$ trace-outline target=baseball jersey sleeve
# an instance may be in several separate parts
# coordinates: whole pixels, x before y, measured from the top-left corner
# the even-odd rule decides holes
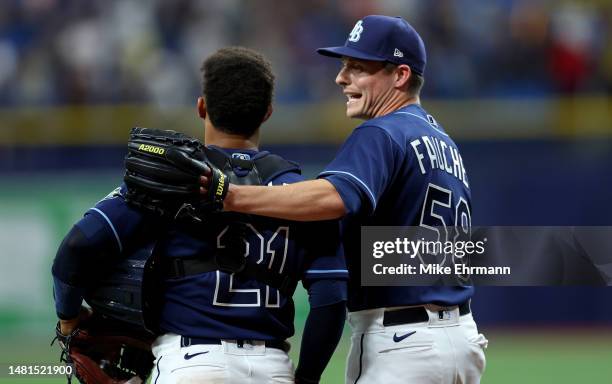
[[[85,217],[89,220],[82,220],[75,225],[89,238],[93,233],[103,227],[112,233],[117,252],[123,252],[127,244],[134,240],[134,234],[137,232],[142,232],[143,224],[147,221],[145,215],[140,211],[128,205],[125,201],[123,197],[126,187],[123,185],[116,189],[86,212]]]
[[[317,308],[347,300],[347,288],[348,272],[345,261],[340,235],[338,221],[321,221],[323,222],[300,223],[298,230],[300,234],[299,244],[304,250],[304,261],[302,273],[300,278],[304,287],[309,293],[309,301],[311,308]],[[278,177],[274,178],[270,185],[278,185],[296,183],[304,180],[303,176],[294,172],[288,172]]]
[[[346,283],[348,279],[348,274],[342,245],[339,234],[339,223],[335,221],[307,223],[308,228],[305,247],[306,251],[304,268],[301,280],[309,295],[310,306],[314,308],[342,301],[347,299],[347,292]]]
[[[361,213],[370,214],[374,211],[381,196],[384,192],[398,167],[398,163],[403,161],[404,153],[398,145],[385,130],[376,126],[360,126],[354,130],[351,135],[345,142],[334,159],[319,176],[332,183],[340,195],[349,215],[355,215]]]
[[[133,248],[138,245],[136,240],[146,232],[147,221],[143,214],[127,205],[122,195],[125,186],[116,189],[85,213],[84,217],[78,221],[67,235],[59,248],[53,263],[52,272],[54,279],[54,296],[56,304],[56,310],[60,318],[70,318],[76,316],[81,304],[83,294],[88,284],[95,280],[96,276],[110,260],[118,258],[125,250]]]
[[[340,238],[340,230],[338,221],[324,221],[320,222],[307,223],[307,235],[304,239],[304,247],[306,251],[306,256],[302,280],[335,279],[344,279],[348,278],[348,272],[346,265],[342,244]]]
[[[304,181],[304,177],[300,174],[295,172],[287,172],[273,178],[268,184],[269,185],[281,185],[295,183],[302,181]]]

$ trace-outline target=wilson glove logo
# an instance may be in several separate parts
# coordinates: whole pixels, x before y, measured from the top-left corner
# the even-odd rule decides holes
[[[223,194],[224,189],[225,185],[225,174],[221,173],[218,184],[216,190],[216,195],[218,196],[222,196]]]
[[[162,155],[165,153],[165,149],[157,146],[141,144],[138,149],[140,151],[147,152],[155,154]]]

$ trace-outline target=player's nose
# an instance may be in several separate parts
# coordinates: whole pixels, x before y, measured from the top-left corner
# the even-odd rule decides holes
[[[346,68],[343,66],[339,71],[336,77],[335,81],[339,86],[343,87],[349,84]]]

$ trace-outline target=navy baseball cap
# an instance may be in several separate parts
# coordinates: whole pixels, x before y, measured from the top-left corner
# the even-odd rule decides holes
[[[407,64],[413,72],[423,76],[426,64],[426,54],[424,42],[414,28],[401,17],[393,17],[378,15],[369,15],[358,21],[349,35],[343,46],[321,48],[317,49],[318,53],[325,56],[336,57],[346,56],[359,59],[377,61],[385,61],[397,64]]]

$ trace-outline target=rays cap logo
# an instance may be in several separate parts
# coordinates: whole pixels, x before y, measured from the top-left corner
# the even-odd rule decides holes
[[[362,20],[359,20],[355,25],[353,29],[350,33],[348,39],[348,41],[355,42],[359,41],[361,34],[363,31]]]
[[[408,65],[414,73],[424,76],[426,62],[426,52],[424,42],[414,28],[403,18],[378,15],[369,15],[357,22],[343,46],[328,47],[316,49],[318,53],[325,56],[340,58],[344,56],[359,59],[376,61],[389,62],[397,65],[404,64]]]

